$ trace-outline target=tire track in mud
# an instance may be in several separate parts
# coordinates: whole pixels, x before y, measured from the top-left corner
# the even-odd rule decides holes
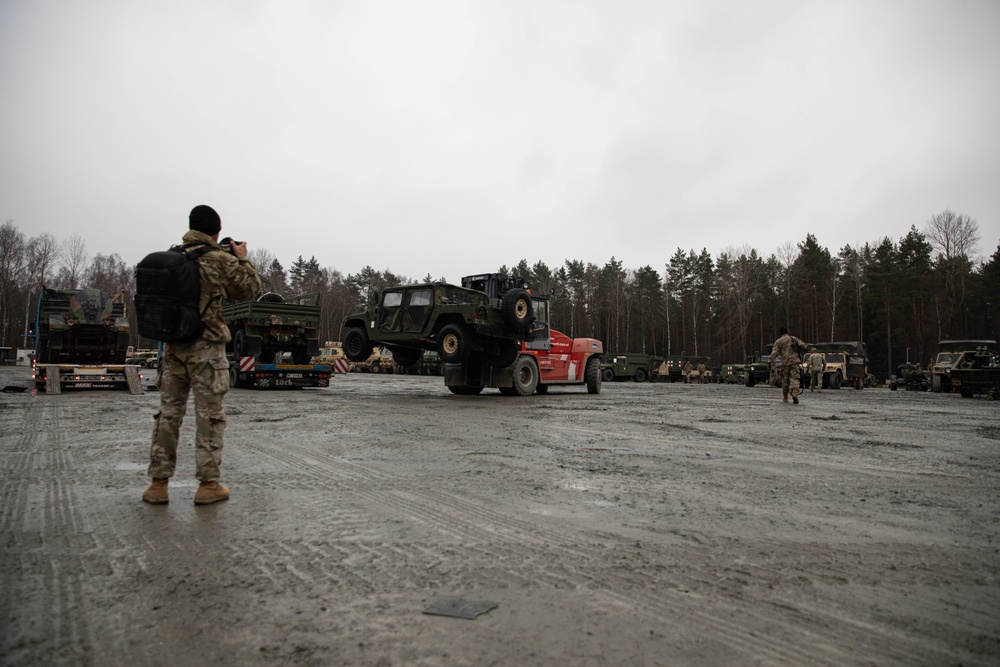
[[[540,580],[554,589],[585,589],[611,603],[640,612],[651,620],[662,622],[666,618],[696,619],[698,624],[693,631],[707,641],[717,637],[740,654],[764,657],[771,661],[788,664],[841,665],[850,660],[852,643],[859,628],[854,627],[839,631],[817,622],[825,632],[805,630],[800,613],[785,625],[786,639],[753,629],[739,618],[753,618],[749,605],[728,604],[711,611],[704,610],[705,600],[682,590],[665,588],[662,581],[645,573],[640,577],[633,571],[627,575],[600,568],[601,558],[608,555],[608,548],[579,543],[573,536],[533,522],[502,514],[454,494],[424,487],[399,489],[404,480],[391,477],[395,488],[388,489],[372,483],[390,478],[365,466],[344,462],[336,456],[291,443],[282,443],[282,452],[260,447],[259,451],[296,469],[296,473],[329,483],[329,475],[348,488],[349,494],[393,514],[403,514],[461,543],[449,549],[473,550],[479,544],[489,545],[488,562],[507,562],[513,566],[500,568],[494,576],[497,582],[516,580],[537,586]],[[522,576],[526,563],[539,565],[528,580]],[[826,656],[816,654],[816,646],[827,646]]]
[[[5,592],[0,607],[0,626],[12,629],[0,635],[0,655],[14,663],[32,656],[45,655],[55,662],[96,654],[115,655],[124,649],[98,626],[98,610],[106,611],[110,603],[100,585],[114,569],[125,569],[114,552],[110,552],[94,537],[89,512],[102,511],[103,503],[83,503],[77,492],[78,464],[77,450],[69,447],[63,428],[43,426],[62,423],[65,418],[65,405],[36,396],[16,414],[19,419],[5,426],[13,436],[4,435],[0,442],[11,442],[10,446],[0,445],[0,468],[4,475],[1,530],[13,537],[0,547],[0,588]],[[16,618],[28,616],[34,623],[14,623]]]

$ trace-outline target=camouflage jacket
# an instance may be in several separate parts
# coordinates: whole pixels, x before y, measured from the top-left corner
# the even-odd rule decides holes
[[[238,258],[222,250],[211,237],[201,232],[190,230],[183,236],[182,247],[187,249],[206,244],[214,247],[218,252],[208,252],[199,259],[201,290],[199,309],[204,313],[203,318],[206,327],[201,336],[203,340],[214,342],[228,342],[232,338],[223,317],[222,302],[223,297],[238,300],[247,300],[253,298],[260,291],[261,281],[252,264],[245,258]]]
[[[775,341],[772,351],[769,356],[769,362],[774,365],[776,357],[780,356],[780,366],[786,366],[801,364],[798,349],[806,347],[805,343],[796,337],[789,334],[784,334]]]

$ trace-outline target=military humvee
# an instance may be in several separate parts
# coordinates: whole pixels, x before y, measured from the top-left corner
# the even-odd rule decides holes
[[[931,391],[936,392],[950,392],[952,388],[951,375],[951,369],[964,351],[974,351],[983,348],[994,353],[1000,352],[996,340],[945,340],[939,342],[938,352],[933,359],[929,369],[931,376]]]
[[[348,315],[343,322],[343,344],[345,355],[352,361],[363,361],[369,357],[375,344],[389,348],[398,366],[411,367],[418,363],[424,350],[437,351],[443,363],[463,363],[473,351],[482,352],[495,368],[507,367],[518,357],[520,341],[530,339],[534,312],[529,292],[503,274],[481,274],[462,278],[462,286],[439,282],[395,286],[382,291],[376,303],[363,312]]]

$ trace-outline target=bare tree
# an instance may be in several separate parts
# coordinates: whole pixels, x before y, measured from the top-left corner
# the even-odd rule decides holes
[[[62,245],[60,249],[60,258],[62,262],[62,270],[60,274],[60,280],[65,288],[73,288],[80,287],[88,261],[89,257],[84,239],[76,234],[72,234]]]
[[[790,241],[786,241],[777,248],[775,255],[783,269],[783,296],[785,313],[784,316],[784,322],[789,326],[791,319],[791,297],[793,277],[793,273],[792,268],[798,258],[800,251],[796,244]]]
[[[947,337],[967,328],[954,320],[964,312],[962,307],[967,287],[967,280],[973,264],[972,256],[976,253],[979,240],[978,223],[969,216],[955,213],[949,209],[932,217],[928,222],[925,234],[927,240],[937,253],[937,269],[940,280],[940,288],[935,298],[935,309],[937,316],[938,339]]]
[[[942,258],[948,261],[958,258],[963,257],[972,262],[980,239],[978,231],[978,223],[969,216],[955,213],[949,209],[932,217],[928,222],[925,232],[925,236]]]

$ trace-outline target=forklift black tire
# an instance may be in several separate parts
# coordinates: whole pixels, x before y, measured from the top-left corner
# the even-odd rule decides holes
[[[585,383],[589,394],[599,394],[601,390],[601,381],[600,362],[597,357],[591,357],[586,363],[584,375]]]
[[[516,330],[525,331],[530,327],[534,316],[530,294],[524,288],[514,288],[503,294],[501,305],[501,311],[504,322]]]
[[[352,362],[361,362],[366,360],[371,356],[373,348],[364,329],[358,326],[354,326],[349,328],[345,334],[343,342],[343,348],[345,356]]]
[[[441,328],[437,336],[440,357],[444,363],[461,363],[467,360],[472,350],[472,344],[469,332],[465,326],[457,324],[450,324]]]
[[[529,355],[524,355],[519,357],[512,368],[514,388],[519,395],[524,396],[529,396],[536,392],[539,381],[539,372],[538,367],[533,357]]]

